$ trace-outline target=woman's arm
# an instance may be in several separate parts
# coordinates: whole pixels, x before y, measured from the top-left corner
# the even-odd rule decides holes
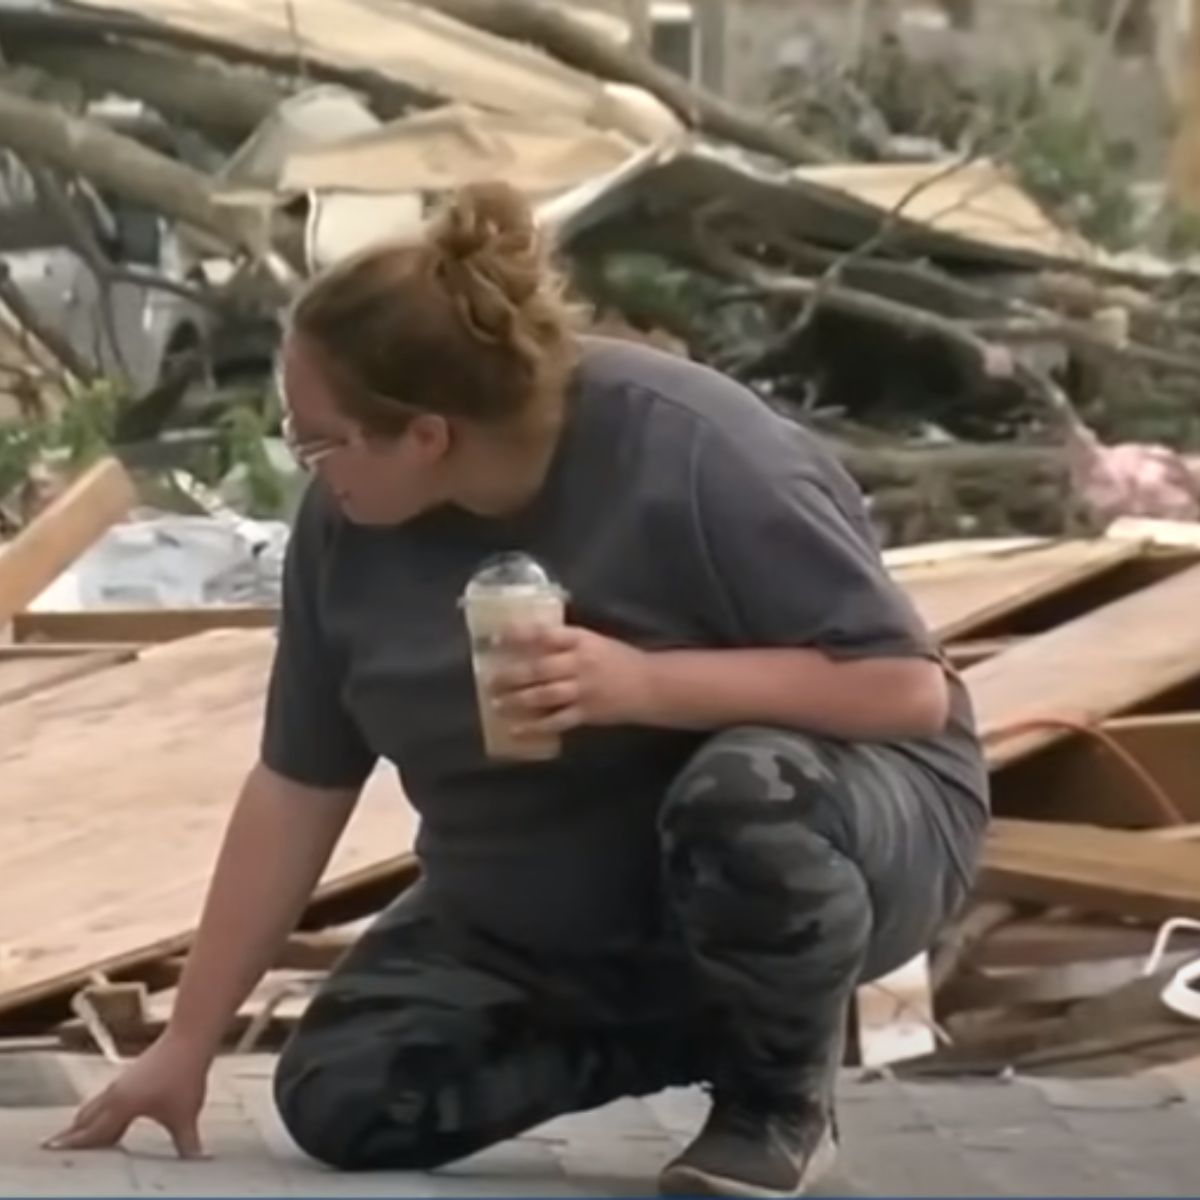
[[[707,730],[742,724],[770,724],[848,739],[894,739],[933,736],[943,730],[949,714],[949,691],[943,667],[934,660],[916,657],[836,660],[808,648],[773,648],[669,651],[644,655],[645,724],[673,728]]]
[[[195,941],[181,979],[177,1000],[166,1032],[168,1037],[191,1046],[198,1058],[207,1060],[217,1051],[224,1032],[237,1009],[271,962],[310,898],[355,805],[359,789],[320,789],[293,783],[260,764],[250,773],[229,823]]]

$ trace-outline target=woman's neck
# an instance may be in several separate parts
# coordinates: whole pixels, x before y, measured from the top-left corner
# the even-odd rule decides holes
[[[495,519],[515,516],[532,504],[544,486],[555,458],[566,423],[566,407],[561,402],[551,409],[547,406],[529,417],[505,427],[478,431],[464,450],[460,465],[462,484],[456,489],[455,504],[478,516]]]

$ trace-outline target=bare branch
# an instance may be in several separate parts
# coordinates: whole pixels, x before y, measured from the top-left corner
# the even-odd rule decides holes
[[[114,92],[138,99],[157,110],[224,141],[242,141],[291,93],[281,82],[262,71],[229,66],[215,59],[205,59],[168,49],[92,40],[88,45],[78,41],[26,36],[6,38],[5,48],[10,61],[47,71],[50,75],[73,80],[91,93]]]
[[[54,173],[32,163],[29,169],[41,202],[55,215],[69,244],[85,263],[96,279],[100,290],[100,315],[105,337],[109,344],[118,367],[127,382],[131,376],[116,328],[112,305],[112,281],[109,276],[107,258],[94,236],[92,230],[71,201],[58,177]]]
[[[786,345],[802,334],[810,321],[809,307],[815,295],[831,309],[857,318],[887,325],[911,336],[930,336],[941,342],[974,374],[991,374],[995,357],[990,345],[961,324],[934,314],[841,285],[826,276],[817,281],[768,272],[725,248],[699,241],[695,247],[696,256],[716,274],[742,282],[762,295],[803,301],[805,306],[800,315],[779,338],[779,345]]]
[[[83,50],[112,38],[121,38],[127,45],[161,44],[215,56],[220,60],[258,65],[287,76],[294,66],[294,56],[285,46],[277,52],[193,32],[129,15],[66,10],[0,9],[0,40],[8,41],[15,35],[55,38],[64,43],[72,42]],[[354,69],[313,61],[307,65],[313,79],[341,85],[365,95],[382,116],[398,116],[415,106],[428,107],[438,99],[372,69]]]
[[[80,118],[0,87],[0,142],[25,159],[71,174],[80,174],[92,180],[98,187],[180,220],[218,238],[223,244],[259,255],[265,250],[267,235],[264,220],[220,206],[213,200],[211,179],[196,170],[157,153],[92,121]]]

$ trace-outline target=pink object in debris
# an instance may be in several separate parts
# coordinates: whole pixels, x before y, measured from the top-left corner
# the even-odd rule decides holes
[[[1085,503],[1094,514],[1106,520],[1129,516],[1182,520],[1200,520],[1200,485],[1183,457],[1166,446],[1146,443],[1125,443],[1105,447],[1090,429],[1078,427],[1073,431],[1070,451],[1075,482]]]

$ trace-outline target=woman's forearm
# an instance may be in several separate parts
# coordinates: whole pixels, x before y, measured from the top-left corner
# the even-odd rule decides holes
[[[769,724],[847,739],[882,740],[935,735],[945,727],[950,703],[944,669],[935,661],[918,658],[835,660],[813,650],[794,648],[659,651],[646,655],[648,724],[672,728],[707,730],[742,724]]]
[[[228,826],[194,944],[183,973],[167,1036],[185,1042],[202,1058],[216,1054],[225,1031],[243,1000],[272,962],[313,891],[354,807],[355,793],[314,790],[287,781],[259,765],[249,776]]]

